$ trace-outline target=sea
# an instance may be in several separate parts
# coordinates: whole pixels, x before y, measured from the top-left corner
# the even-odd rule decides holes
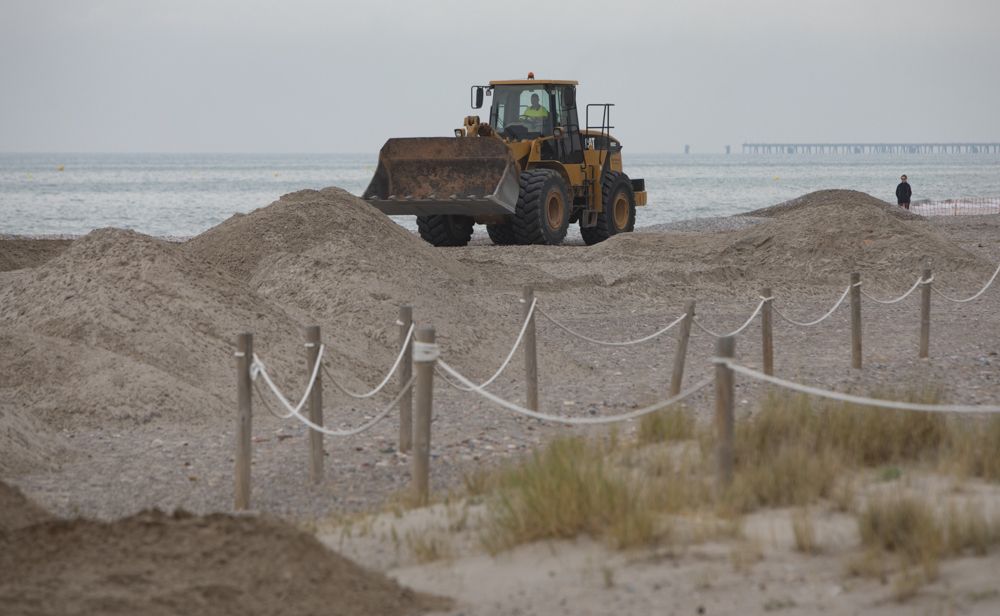
[[[338,186],[360,196],[376,170],[377,154],[204,154],[0,153],[0,235],[80,235],[101,227],[120,227],[162,237],[193,237],[236,213],[245,213],[268,204],[287,193],[303,189]],[[991,197],[1000,197],[1000,154],[850,154],[836,155],[794,154],[772,155],[732,154],[630,154],[624,151],[624,169],[633,178],[645,178],[649,205],[638,210],[637,227],[697,218],[730,215],[776,204],[816,190],[832,188],[855,189],[894,203],[894,190],[901,174],[908,174],[915,201]],[[402,226],[415,229],[414,217],[393,217]]]

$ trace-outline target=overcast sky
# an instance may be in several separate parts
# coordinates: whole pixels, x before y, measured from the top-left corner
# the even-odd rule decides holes
[[[718,151],[748,141],[1000,141],[1000,2],[989,0],[920,1],[872,0],[811,1],[803,0],[615,2],[535,0],[454,1],[164,0],[0,0],[0,151],[375,152],[389,136],[450,135],[469,112],[469,85],[495,79],[523,78],[530,70],[539,78],[579,79],[578,102],[614,102],[615,133],[632,152],[675,152],[690,143],[694,152]]]

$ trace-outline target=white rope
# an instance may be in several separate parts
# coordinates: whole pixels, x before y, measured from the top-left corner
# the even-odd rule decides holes
[[[336,430],[323,427],[314,423],[307,418],[299,414],[294,415],[296,418],[311,429],[329,436],[341,437],[352,436],[368,430],[384,419],[395,408],[399,401],[406,392],[411,389],[417,379],[415,374],[400,390],[389,404],[374,417],[366,423],[351,429]]]
[[[287,415],[276,413],[265,403],[265,407],[276,417],[283,419],[293,417],[313,430],[331,436],[342,437],[356,435],[369,429],[386,417],[401,399],[402,395],[412,387],[416,379],[415,375],[404,385],[389,404],[372,419],[361,425],[350,429],[338,430],[326,428],[313,422],[301,414],[301,409],[308,397],[315,382],[318,368],[314,367],[308,388],[299,403],[293,407],[284,395],[277,387],[269,376],[263,363],[256,357],[251,373],[254,380],[258,375],[262,377],[274,395],[288,411]],[[317,364],[319,366],[324,347],[321,343]]]
[[[621,347],[634,345],[646,342],[660,336],[668,331],[682,321],[686,315],[682,315],[663,328],[641,338],[619,342],[615,341],[604,341],[592,338],[575,331],[563,324],[559,322],[541,308],[538,308],[539,313],[559,328],[576,337],[589,342],[599,345],[614,347]]]
[[[294,417],[311,429],[329,436],[340,437],[352,436],[368,430],[384,419],[393,409],[397,404],[405,392],[406,392],[414,385],[416,378],[415,374],[400,390],[389,404],[374,417],[367,422],[354,428],[348,429],[338,430],[326,428],[315,423],[300,414],[296,413]]]
[[[533,299],[532,303],[527,314],[518,336],[505,359],[494,374],[476,387],[482,388],[486,387],[496,380],[509,364],[522,342],[528,326],[536,309],[541,313],[541,309],[537,307],[537,299]],[[446,376],[438,370],[438,373],[453,387],[465,391],[472,391],[474,390],[448,380]]]
[[[476,393],[501,407],[522,415],[545,421],[556,422],[571,425],[588,425],[614,423],[636,418],[659,410],[683,400],[712,382],[711,378],[705,379],[675,396],[646,407],[620,415],[603,417],[571,417],[542,413],[528,409],[499,397],[474,384],[458,372],[443,360],[437,361],[442,369],[455,378],[470,391]]]
[[[984,286],[975,294],[967,298],[961,299],[951,297],[940,291],[936,287],[932,287],[932,291],[946,300],[957,303],[964,303],[973,301],[982,295],[992,284],[1000,274],[1000,266],[999,264],[992,276]]]
[[[441,369],[439,365],[435,364],[435,373],[446,383],[450,386],[458,390],[463,391],[475,391],[472,389],[464,386],[460,384],[455,382],[449,378],[448,374]]]
[[[813,326],[820,323],[830,317],[844,301],[847,297],[852,287],[848,286],[832,307],[822,316],[817,319],[810,321],[798,321],[791,318],[782,313],[776,306],[772,306],[772,308],[777,315],[784,320],[794,325],[805,327]]]
[[[900,302],[911,294],[920,286],[924,284],[930,284],[933,280],[933,276],[925,280],[920,276],[911,288],[902,295],[896,298],[889,300],[881,300],[870,295],[862,289],[861,293],[868,299],[877,303],[886,305]]]
[[[748,318],[740,327],[733,331],[725,334],[720,334],[709,329],[702,325],[696,316],[693,320],[694,324],[703,331],[708,334],[717,338],[734,336],[740,333],[749,326],[762,309],[765,302],[763,299],[757,306],[753,313]]]
[[[273,409],[264,396],[263,392],[260,388],[257,381],[252,381],[254,390],[256,391],[258,397],[265,408],[271,415],[279,419],[286,419],[291,415],[282,415]]]
[[[712,359],[713,363],[725,365],[734,371],[749,377],[800,392],[830,399],[862,405],[901,410],[930,412],[973,413],[1000,413],[1000,406],[994,405],[977,406],[963,405],[939,405],[903,402],[871,398],[832,391],[793,382],[777,377],[771,376],[735,363],[728,359],[716,357]]]
[[[325,372],[331,381],[340,391],[349,396],[358,399],[364,399],[369,398],[377,394],[384,388],[396,371],[406,352],[414,332],[414,325],[411,324],[398,355],[389,371],[379,384],[373,389],[364,393],[359,393],[353,392],[347,389],[338,382],[328,370],[324,367]]]
[[[275,416],[283,419],[297,415],[308,399],[317,378],[321,364],[322,357],[325,350],[325,345],[320,344],[315,364],[312,369],[310,378],[305,391],[300,401],[293,407],[286,397],[276,386],[267,372],[265,365],[255,353],[253,356],[253,362],[250,368],[251,381],[255,381],[258,376],[262,376],[274,394],[282,403],[289,412],[288,414]]]

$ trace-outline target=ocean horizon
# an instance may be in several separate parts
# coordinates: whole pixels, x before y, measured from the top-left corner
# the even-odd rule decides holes
[[[157,236],[184,237],[198,234],[237,213],[245,213],[264,206],[292,191],[338,186],[360,196],[369,182],[377,164],[377,153],[337,154],[149,153],[0,153],[0,235],[80,235],[101,227],[122,227]],[[695,218],[736,214],[786,201],[816,190],[834,188],[858,190],[894,203],[894,190],[900,174],[908,174],[915,200],[1000,197],[1000,154],[779,154],[633,154],[623,151],[625,173],[645,179],[650,203],[637,214],[637,228]],[[403,227],[415,229],[414,217],[393,217]]]

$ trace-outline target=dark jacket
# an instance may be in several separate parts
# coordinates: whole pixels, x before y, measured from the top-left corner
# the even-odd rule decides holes
[[[897,199],[898,203],[909,203],[911,197],[912,191],[910,185],[906,182],[901,182],[897,187],[895,192]]]

